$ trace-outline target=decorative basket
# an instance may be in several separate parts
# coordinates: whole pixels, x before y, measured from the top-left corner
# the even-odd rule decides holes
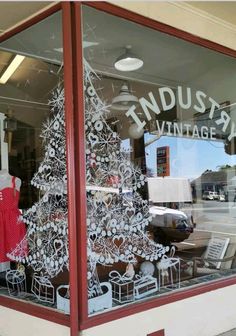
[[[111,284],[108,282],[102,282],[101,285],[101,289],[102,287],[103,294],[93,298],[90,298],[88,301],[88,313],[91,314],[95,312],[105,310],[103,309],[108,309],[112,307],[112,291]]]
[[[12,296],[22,296],[25,294],[26,290],[26,279],[25,272],[21,270],[8,270],[6,273],[6,279],[8,290],[9,295]]]

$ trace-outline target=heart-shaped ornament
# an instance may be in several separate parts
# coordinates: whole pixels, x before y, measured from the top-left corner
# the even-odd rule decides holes
[[[94,133],[89,133],[88,136],[89,143],[90,141],[92,144],[93,145],[97,144],[99,140],[97,135],[92,134]]]
[[[119,246],[123,244],[125,240],[125,237],[122,235],[115,235],[112,240],[113,240],[114,244],[117,246]]]
[[[135,215],[135,208],[131,207],[127,208],[126,207],[125,212],[126,216],[131,220]]]

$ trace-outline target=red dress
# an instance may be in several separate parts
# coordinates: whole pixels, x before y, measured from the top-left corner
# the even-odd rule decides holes
[[[26,230],[25,225],[20,219],[21,214],[18,208],[19,196],[19,192],[20,191],[16,190],[15,177],[12,177],[12,186],[4,188],[5,189],[0,190],[0,262],[3,262],[11,260],[7,257],[7,253],[10,253],[21,241],[26,234]]]

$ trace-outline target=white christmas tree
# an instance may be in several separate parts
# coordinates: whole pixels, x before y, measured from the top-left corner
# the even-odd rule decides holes
[[[138,167],[134,166],[122,149],[121,144],[122,140],[117,132],[113,131],[106,120],[109,113],[109,108],[98,96],[94,84],[98,78],[96,74],[84,59],[85,113],[86,147],[87,211],[88,255],[88,294],[90,298],[102,293],[96,269],[97,264],[106,265],[122,262],[127,264],[136,262],[137,256],[150,261],[158,260],[167,252],[169,248],[155,242],[146,234],[146,228],[153,217],[149,213],[148,201],[142,199],[138,191],[146,183],[146,178]],[[69,268],[68,252],[67,203],[64,105],[64,90],[59,88],[54,93],[50,103],[52,115],[43,126],[42,135],[45,151],[44,158],[39,167],[38,171],[32,180],[32,184],[42,192],[42,197],[24,214],[23,219],[28,225],[27,234],[24,240],[8,255],[11,259],[30,265],[36,272],[50,277],[54,277],[65,268]],[[28,253],[24,252],[28,246]]]
[[[101,294],[101,287],[99,284],[96,268],[96,264],[107,265],[111,265],[117,262],[122,262],[127,264],[136,262],[137,256],[150,261],[158,260],[167,252],[169,248],[154,242],[146,233],[146,228],[153,217],[149,213],[148,201],[143,199],[138,191],[146,183],[146,178],[141,172],[139,168],[134,166],[128,158],[121,145],[122,141],[118,133],[111,129],[107,121],[109,114],[109,108],[99,97],[94,86],[98,77],[87,62],[84,59],[85,111],[86,148],[87,190],[87,220],[88,242],[88,278],[89,298]]]
[[[42,161],[39,166],[38,170],[31,181],[32,185],[40,190],[41,198],[31,208],[26,211],[22,217],[27,226],[27,233],[25,237],[8,256],[12,260],[30,265],[34,271],[41,275],[51,278],[55,276],[60,272],[69,267],[68,252],[67,202],[67,193],[66,182],[67,178],[66,169],[65,136],[64,103],[64,89],[58,87],[53,93],[52,98],[49,102],[51,114],[45,123],[43,124],[41,136],[44,150],[44,156]]]

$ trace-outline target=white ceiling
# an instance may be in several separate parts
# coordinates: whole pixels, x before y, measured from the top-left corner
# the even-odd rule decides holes
[[[62,60],[62,20],[61,11],[59,11],[37,23],[8,39],[0,44],[0,49],[14,52],[22,54],[26,56],[34,57],[39,58],[43,60],[49,61],[51,63],[61,64]]]
[[[5,113],[9,107],[14,110],[14,114],[17,119],[33,126],[41,125],[41,123],[49,109],[48,104],[48,100],[51,95],[51,91],[58,83],[63,73],[62,69],[58,63],[61,64],[62,53],[54,50],[56,48],[62,49],[61,18],[61,13],[58,12],[10,38],[4,42],[0,43],[0,74],[4,71],[16,53],[22,54],[27,56],[22,63],[12,75],[5,85],[0,85],[0,112]]]
[[[83,39],[92,45],[84,49],[84,53],[85,57],[94,69],[112,76],[126,76],[127,79],[134,79],[162,85],[176,86],[178,84],[186,84],[194,81],[208,72],[213,71],[217,72],[222,64],[231,66],[236,71],[235,64],[235,60],[231,58],[210,50],[174,37],[133,23],[95,10],[85,6],[83,10]],[[116,58],[122,54],[126,45],[132,45],[132,51],[144,60],[144,65],[140,70],[127,73],[122,73],[115,70],[114,65]]]

